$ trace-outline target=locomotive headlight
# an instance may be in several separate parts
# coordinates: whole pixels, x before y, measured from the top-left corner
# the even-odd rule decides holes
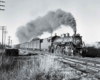
[[[80,44],[80,40],[76,40],[76,43],[77,45]]]

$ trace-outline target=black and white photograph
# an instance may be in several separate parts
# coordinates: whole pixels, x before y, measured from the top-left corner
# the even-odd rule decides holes
[[[0,80],[100,80],[100,0],[0,0]]]

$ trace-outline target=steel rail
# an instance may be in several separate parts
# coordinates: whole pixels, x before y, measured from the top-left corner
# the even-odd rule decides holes
[[[74,59],[66,58],[65,60],[63,57],[58,57],[58,58],[56,58],[56,60],[69,64],[75,68],[80,69],[80,71],[85,71],[86,73],[91,73],[91,72],[100,72],[100,67],[99,68],[95,66],[92,66],[92,65],[87,64],[89,62],[79,61]],[[88,68],[85,70],[82,69],[82,67]],[[88,70],[87,70],[88,69]]]

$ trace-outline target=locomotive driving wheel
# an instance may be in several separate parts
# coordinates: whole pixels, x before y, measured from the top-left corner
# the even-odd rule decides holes
[[[64,47],[58,45],[56,48],[56,51],[57,55],[63,55],[64,53]]]

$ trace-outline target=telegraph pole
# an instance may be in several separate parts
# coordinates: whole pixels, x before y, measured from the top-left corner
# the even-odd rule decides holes
[[[0,11],[5,11],[4,6],[5,8],[5,1],[4,0],[0,0]]]
[[[2,26],[2,50],[4,47],[4,43],[3,45],[4,41],[4,29],[5,31],[4,26]]]
[[[4,25],[2,28],[2,50],[3,48],[3,41],[4,35],[3,37],[4,29]]]
[[[5,33],[4,38],[4,43],[6,49],[6,37],[7,31],[4,31],[4,35]]]
[[[5,26],[0,26],[2,31],[2,51],[4,49],[3,46],[4,48],[3,41],[4,35],[4,31],[5,29],[6,31]],[[3,52],[2,54],[2,65],[3,63]]]
[[[12,46],[12,40],[10,41],[11,43],[11,48]]]
[[[5,11],[4,6],[5,8],[5,1],[4,0],[0,0],[0,11]],[[3,35],[5,28],[4,30],[4,26],[0,26],[2,27],[2,50],[3,48]],[[2,65],[3,63],[3,52],[2,54]]]
[[[4,39],[3,41],[4,35],[4,31],[5,29],[6,31],[5,26],[1,26],[2,34],[2,48],[3,50],[3,45]]]
[[[10,46],[10,39],[11,37],[9,35],[8,40],[8,46]]]

